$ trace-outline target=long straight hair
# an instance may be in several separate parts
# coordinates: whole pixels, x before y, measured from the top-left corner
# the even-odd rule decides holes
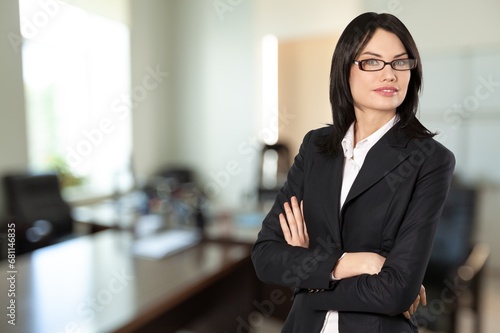
[[[417,59],[417,65],[411,72],[407,93],[403,102],[396,110],[400,120],[396,126],[404,130],[410,138],[420,138],[431,137],[435,135],[423,126],[415,116],[418,109],[419,98],[422,82],[422,66],[420,56],[416,44],[407,28],[398,18],[390,14],[380,14],[369,12],[360,15],[350,22],[343,32],[339,39],[333,54],[330,75],[330,100],[332,111],[333,121],[331,134],[322,138],[317,144],[320,152],[329,155],[335,155],[341,151],[341,142],[350,126],[355,120],[354,103],[349,84],[351,65],[370,40],[377,29],[382,29],[395,34],[401,41],[404,46],[409,58]]]

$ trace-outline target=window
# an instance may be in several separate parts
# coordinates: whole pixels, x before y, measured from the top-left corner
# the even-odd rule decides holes
[[[65,193],[69,195],[77,193],[87,196],[99,196],[129,189],[132,184],[131,162],[132,140],[131,142],[129,31],[127,25],[85,11],[81,9],[55,0],[47,1],[20,0],[21,32],[23,36],[22,54],[26,102],[30,169],[36,172],[57,170],[63,173],[63,185],[79,185],[76,191],[69,186]]]

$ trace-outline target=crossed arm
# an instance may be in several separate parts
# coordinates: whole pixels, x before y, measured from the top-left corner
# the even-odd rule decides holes
[[[338,279],[342,279],[357,276],[363,274],[376,274],[380,272],[385,261],[384,257],[376,253],[370,252],[352,252],[345,253],[332,269],[332,276]],[[309,247],[309,237],[307,231],[307,227],[303,217],[303,202],[299,203],[295,196],[291,198],[291,203],[286,202],[284,205],[285,214],[281,213],[279,216],[280,225],[286,241],[289,245],[307,248]],[[419,294],[408,310],[402,314],[409,319],[417,309],[420,303],[426,307],[426,294],[424,286],[422,284]]]

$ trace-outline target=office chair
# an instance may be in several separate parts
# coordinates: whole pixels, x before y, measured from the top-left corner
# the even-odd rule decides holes
[[[476,196],[476,189],[461,186],[454,184],[450,189],[436,233],[433,250],[423,283],[426,289],[428,306],[425,308],[419,307],[415,317],[419,326],[424,328],[428,331],[452,333],[456,333],[459,312],[466,307],[470,308],[475,316],[475,333],[480,333],[480,325],[481,281],[489,254],[489,249],[485,244],[473,242],[473,236],[475,225]]]
[[[8,217],[7,221],[16,223],[16,253],[20,254],[32,251],[36,249],[62,241],[76,236],[73,232],[73,219],[71,215],[71,209],[61,196],[59,180],[57,174],[42,174],[38,175],[8,175],[3,178],[3,184],[6,201],[6,206]]]

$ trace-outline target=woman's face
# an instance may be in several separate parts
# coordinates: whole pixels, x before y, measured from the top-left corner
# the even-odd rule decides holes
[[[349,83],[357,116],[359,112],[368,113],[383,113],[387,116],[394,115],[398,106],[403,102],[406,95],[411,73],[411,70],[399,71],[395,71],[388,63],[381,71],[363,71],[354,63],[351,68]],[[390,62],[397,59],[407,59],[408,55],[404,46],[400,40],[395,34],[381,29],[377,29],[370,40],[355,60],[360,61],[367,59],[375,59]]]

